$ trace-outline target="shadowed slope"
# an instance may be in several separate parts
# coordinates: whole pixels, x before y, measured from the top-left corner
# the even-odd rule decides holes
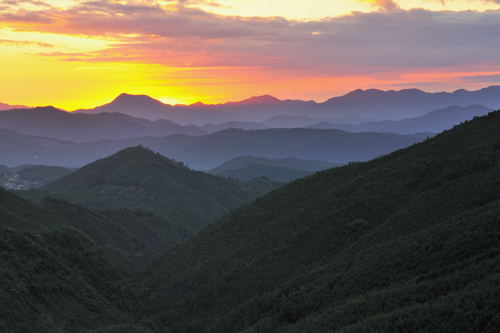
[[[149,305],[145,313],[157,313],[150,324],[160,332],[320,332],[394,332],[401,331],[424,332],[436,329],[442,332],[495,332],[500,319],[495,308],[500,300],[497,285],[500,280],[499,262],[500,216],[500,111],[458,126],[432,139],[366,163],[358,163],[322,172],[289,184],[252,203],[232,212],[187,243],[166,254],[151,267],[143,277],[160,297]]]

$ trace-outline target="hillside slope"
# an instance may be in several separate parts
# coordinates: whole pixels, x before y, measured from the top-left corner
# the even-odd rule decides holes
[[[236,179],[243,182],[262,177],[268,178],[273,181],[285,183],[293,180],[309,176],[312,172],[283,167],[255,164],[257,165],[250,165],[236,169],[232,169],[221,172],[216,175],[223,177]]]
[[[105,251],[89,238],[75,229],[68,226],[65,221],[55,214],[0,189],[0,332],[38,332],[42,333],[65,332],[85,333],[92,329],[118,325],[132,329],[133,318],[128,313],[129,305],[137,300],[140,291],[131,292],[126,288],[125,277],[108,259]]]
[[[299,170],[314,172],[334,167],[336,165],[328,162],[311,160],[305,160],[289,157],[279,159],[275,159],[252,156],[239,156],[225,162],[210,171],[211,173],[218,174],[225,171],[234,170],[253,165],[263,165],[288,168]]]
[[[192,170],[179,163],[169,159],[142,147],[131,147],[123,150],[109,157],[95,162],[83,167],[71,174],[41,188],[56,197],[104,210],[123,208],[133,208],[152,212],[161,216],[174,225],[190,228],[195,231],[230,210],[263,194],[268,189],[262,190],[254,186],[250,187],[238,182]]]
[[[150,319],[149,325],[159,332],[312,332],[458,332],[495,332],[500,322],[498,314],[500,271],[500,139],[500,111],[456,127],[424,142],[366,163],[356,163],[326,171],[293,182],[248,205],[235,210],[188,242],[168,253],[149,267],[142,277],[158,296],[142,310]]]

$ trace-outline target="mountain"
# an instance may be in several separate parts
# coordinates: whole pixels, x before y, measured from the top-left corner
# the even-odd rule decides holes
[[[121,94],[111,102],[105,105],[94,108],[95,109],[76,110],[77,113],[89,113],[116,112],[129,115],[135,117],[145,118],[150,120],[167,119],[182,124],[194,124],[201,127],[205,124],[216,123],[220,124],[232,121],[239,122],[258,122],[270,117],[273,114],[282,114],[295,113],[305,111],[317,103],[292,100],[280,100],[274,97],[268,95],[252,97],[243,101],[233,102],[229,102],[222,104],[209,104],[197,103],[190,105],[177,105],[173,106],[165,104],[148,96],[140,95]]]
[[[0,129],[0,163],[9,166],[14,166],[26,164],[37,164],[52,165],[53,160],[55,164],[59,164],[56,161],[66,149],[73,147],[74,143],[41,137],[37,137],[25,135],[9,130]]]
[[[322,122],[328,122],[330,119],[314,118],[309,116],[293,115],[276,115],[278,116],[273,116],[261,122],[264,125],[273,128],[298,128],[307,127],[307,126]]]
[[[277,182],[285,183],[296,179],[306,177],[313,173],[308,171],[307,171],[275,166],[263,165],[255,164],[257,165],[250,165],[237,169],[226,170],[216,175],[227,178],[231,178],[236,179],[243,182],[251,180],[256,178],[260,178],[265,177]]]
[[[120,113],[140,118],[152,120],[167,119],[166,114],[172,107],[148,96],[144,95],[135,95],[122,93],[111,102],[93,109],[83,110],[78,110],[75,112],[90,113]]]
[[[202,135],[203,131],[193,126],[182,126],[167,120],[159,120],[154,122],[117,113],[81,114],[67,112],[51,107],[39,107],[30,109],[17,109],[0,112],[0,128],[11,130],[28,135],[46,137],[75,142],[85,142],[103,139],[120,139],[147,136],[165,136],[173,134]]]
[[[39,203],[39,207],[58,217],[63,221],[65,226],[74,228],[93,240],[103,248],[103,254],[119,268],[126,272],[138,272],[154,259],[169,249],[192,237],[193,233],[187,228],[181,225],[170,222],[148,211],[127,209],[90,209],[61,200],[44,196]]]
[[[13,105],[2,103],[0,103],[0,111],[14,109],[24,109],[29,108],[28,106],[20,105]]]
[[[152,212],[159,215],[172,224],[181,226],[196,231],[226,212],[263,194],[263,191],[248,187],[244,184],[234,181],[192,170],[182,164],[169,159],[148,149],[139,146],[125,149],[109,157],[97,161],[83,167],[72,173],[41,188],[52,196],[97,209],[105,210],[114,209],[138,209]]]
[[[149,140],[143,143],[154,150],[186,163],[195,169],[210,169],[226,161],[242,155],[258,156],[275,159],[291,157],[309,160],[321,160],[337,164],[367,160],[382,155],[423,140],[425,136],[418,135],[404,136],[393,134],[367,133],[360,133],[356,134],[335,130],[295,129],[274,129],[249,131],[234,129],[230,129],[199,137],[172,136],[159,140]]]
[[[194,169],[203,170],[211,169],[224,162],[242,155],[250,155],[276,159],[291,157],[309,160],[321,160],[336,164],[342,164],[354,161],[364,161],[410,145],[426,138],[426,134],[410,135],[401,135],[385,133],[350,133],[338,130],[300,129],[272,129],[247,131],[235,129],[230,129],[202,136],[173,135],[166,137],[146,137],[116,140],[100,140],[86,143],[74,144],[69,142],[26,136],[13,132],[0,130],[0,137],[6,137],[0,143],[0,164],[11,165],[30,164],[57,165],[75,168],[113,154],[127,147],[142,145],[171,158],[185,163]]]
[[[278,104],[282,102],[282,100],[270,95],[263,95],[259,96],[254,96],[244,100],[236,102],[228,102],[223,105],[265,105]]]
[[[500,86],[493,86],[475,91],[469,91],[462,89],[450,93],[446,92],[431,93],[422,91],[417,89],[406,89],[398,91],[391,90],[385,91],[374,89],[363,90],[359,89],[340,97],[336,97],[328,100],[320,105],[320,111],[313,113],[317,116],[321,115],[324,116],[333,115],[338,119],[343,117],[346,121],[350,117],[354,118],[348,122],[361,123],[360,119],[385,120],[398,120],[406,118],[417,117],[423,115],[431,110],[441,109],[453,105],[466,107],[466,106],[478,104],[494,109],[500,108]]]
[[[240,156],[225,162],[219,166],[211,170],[210,173],[224,177],[234,178],[244,182],[254,178],[265,177],[277,182],[288,182],[296,179],[305,177],[317,171],[334,167],[336,164],[321,161],[307,160],[302,160],[290,157],[278,159],[274,159],[250,156]]]
[[[252,130],[263,129],[267,129],[268,127],[264,125],[259,123],[248,122],[234,121],[230,121],[232,122],[227,122],[219,124],[208,124],[201,126],[200,125],[200,129],[208,133],[212,133],[227,129],[233,128],[236,129]]]
[[[83,332],[98,328],[115,327],[115,333],[120,327],[128,332],[134,332],[133,318],[127,313],[127,302],[136,302],[141,296],[141,290],[136,290],[135,295],[127,289],[124,274],[105,256],[101,247],[76,229],[66,226],[64,221],[56,215],[0,189],[0,265],[2,269],[0,276],[0,310],[2,314],[0,322],[0,332],[38,332],[42,333],[63,332]],[[136,327],[138,333],[140,328]]]
[[[500,111],[458,126],[426,141],[365,163],[353,163],[292,182],[251,203],[233,211],[186,243],[179,246],[154,262],[140,277],[156,296],[140,310],[148,318],[147,325],[157,332],[287,332],[476,332],[496,332],[500,323],[498,315],[500,271],[500,191]]]
[[[233,121],[242,122],[261,122],[268,127],[301,127],[324,121],[339,123],[350,123],[357,124],[370,121],[391,120],[398,120],[419,117],[431,111],[448,107],[454,105],[463,107],[478,104],[494,109],[500,107],[500,86],[493,86],[475,91],[468,91],[463,89],[452,92],[440,92],[436,93],[426,92],[416,89],[393,90],[385,91],[374,89],[363,90],[359,89],[341,96],[335,97],[321,103],[311,101],[289,100],[281,100],[269,95],[258,96],[238,102],[230,102],[222,104],[210,104],[196,103],[192,105],[167,105],[148,96],[122,94],[109,104],[87,110],[77,110],[81,113],[117,112],[127,114],[134,117],[145,118],[150,120],[167,119],[180,124],[193,124],[200,126],[209,123],[220,124]]]
[[[326,122],[319,123],[309,126],[309,128],[336,128],[353,132],[386,132],[404,134],[428,132],[429,133],[439,133],[456,125],[464,121],[470,120],[475,117],[482,116],[493,110],[480,105],[472,105],[467,107],[453,106],[433,111],[420,117],[404,119],[397,121],[390,121],[388,120],[376,122],[369,122],[356,125],[344,124],[334,124]]]
[[[36,188],[46,184],[64,176],[73,171],[68,168],[54,166],[34,165],[25,165],[13,168],[3,167],[0,166],[0,185],[8,189],[21,190]]]
[[[253,165],[261,165],[279,167],[301,170],[306,171],[314,172],[335,167],[336,165],[328,162],[311,160],[303,160],[291,157],[289,157],[278,159],[267,158],[251,156],[240,156],[227,161],[210,171],[210,173],[217,174],[230,170],[234,170]]]

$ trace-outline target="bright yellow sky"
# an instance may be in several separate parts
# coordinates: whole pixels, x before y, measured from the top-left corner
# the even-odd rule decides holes
[[[108,102],[121,92],[151,95],[168,103],[193,103],[200,100],[207,103],[241,99],[253,95],[271,93],[283,98],[324,99],[352,88],[391,85],[389,81],[370,76],[340,74],[333,77],[326,77],[320,73],[294,73],[278,70],[273,73],[257,72],[255,68],[235,67],[231,68],[166,66],[144,59],[105,61],[75,61],[79,56],[91,53],[97,54],[123,41],[123,36],[102,35],[90,37],[62,31],[55,33],[45,33],[31,29],[29,23],[15,22],[2,22],[0,18],[0,102],[13,104],[44,105],[52,104],[65,109],[87,108]],[[366,11],[385,10],[379,4],[385,1],[371,0],[216,0],[217,7],[206,5],[189,5],[222,15],[251,16],[283,16],[290,19],[316,20],[332,16],[345,15],[353,11]],[[494,1],[472,0],[441,1],[437,0],[401,0],[396,3],[404,9],[419,7],[435,10],[483,10],[500,8]],[[44,2],[56,7],[68,9],[80,2],[73,0],[53,0]],[[25,12],[47,9],[24,1],[19,1],[19,7]],[[123,3],[171,5],[171,1],[114,1]],[[426,82],[426,70],[419,70],[413,80]],[[441,75],[443,82],[450,81],[449,73]],[[493,73],[490,68],[485,68],[483,72]],[[439,75],[434,75],[434,79],[440,80]]]
[[[296,19],[319,19],[330,16],[335,16],[347,14],[353,11],[369,11],[373,10],[377,0],[215,0],[221,7],[215,7],[206,5],[201,7],[208,11],[226,15],[251,16],[283,16]],[[402,9],[422,8],[434,10],[465,10],[470,9],[483,10],[499,8],[500,6],[492,1],[474,0],[397,0],[395,1]]]

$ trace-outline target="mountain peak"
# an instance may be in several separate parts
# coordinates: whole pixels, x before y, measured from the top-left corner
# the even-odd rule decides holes
[[[53,106],[38,106],[38,107],[27,109],[25,110],[30,110],[38,112],[64,112],[64,111]]]
[[[254,96],[244,100],[237,102],[230,102],[226,104],[254,105],[267,104],[273,104],[281,102],[281,100],[273,96],[269,95],[263,95],[259,96]]]
[[[129,105],[136,105],[140,104],[149,105],[163,105],[165,104],[147,95],[135,95],[126,93],[122,93],[114,99],[111,103],[111,104],[120,105],[124,104]]]
[[[142,145],[137,145],[139,146],[134,146],[123,149],[119,151],[106,159],[110,160],[121,161],[121,160],[134,161],[140,160],[143,161],[149,160],[150,161],[165,162],[169,162],[173,164],[180,164],[154,151],[149,148]]]

